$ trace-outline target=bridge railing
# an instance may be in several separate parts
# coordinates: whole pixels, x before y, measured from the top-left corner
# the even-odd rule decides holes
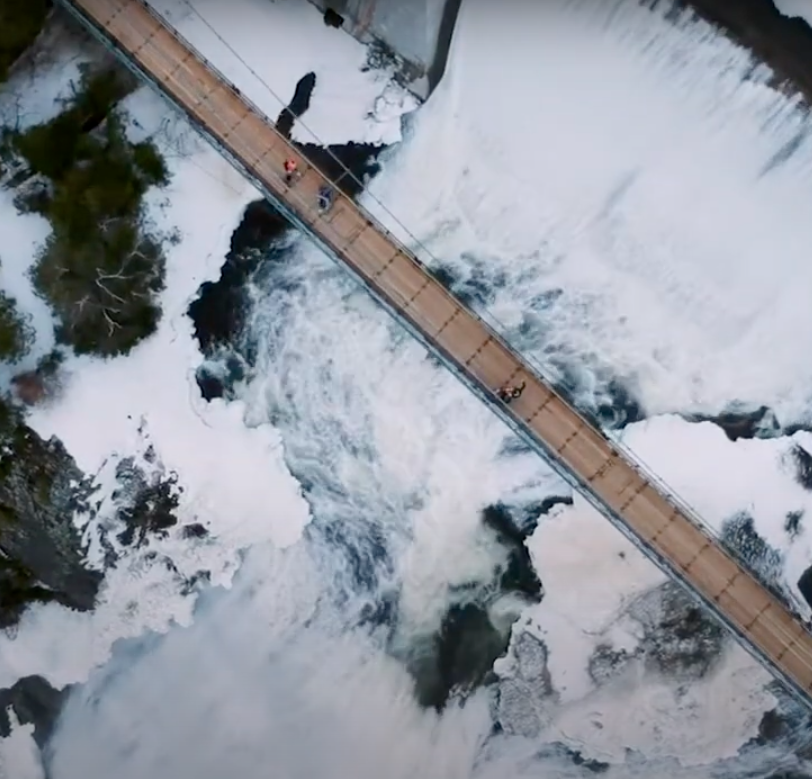
[[[495,340],[533,370],[550,388],[570,405],[581,423],[599,431],[613,451],[623,457],[649,484],[657,489],[674,508],[679,510],[709,541],[720,545],[721,539],[717,529],[709,524],[695,508],[664,480],[635,452],[616,435],[611,435],[589,420],[585,415],[557,385],[557,380],[548,369],[532,355],[520,354],[510,345],[506,326],[486,311],[474,311],[469,308],[469,312],[492,332]],[[286,144],[291,142],[277,130],[276,124],[215,65],[146,0],[130,0],[138,3],[210,69],[225,86],[239,97]],[[441,285],[446,286],[437,277],[431,266],[422,261],[414,248],[408,247],[362,204],[355,202],[354,206],[360,211],[368,222],[387,237],[399,250]],[[437,258],[382,201],[367,192],[367,196],[413,241],[413,245],[439,265]],[[749,563],[737,549],[722,545],[746,570],[752,570]],[[87,15],[75,0],[59,0],[87,20]],[[347,166],[334,156],[335,161],[343,170],[341,177],[346,176],[363,185]],[[310,167],[317,171],[325,180],[337,186],[337,182],[326,175],[312,162],[300,153]],[[513,418],[519,425],[523,421],[513,414],[509,405],[500,416]],[[283,172],[277,174],[280,194],[287,189]],[[800,602],[792,592],[790,607],[798,613]],[[255,77],[260,77],[246,65]],[[243,161],[239,161],[242,167],[248,167]],[[511,423],[510,428],[517,430],[516,425]],[[317,142],[318,137],[309,131]],[[102,29],[102,36],[109,38]],[[279,199],[285,199],[283,195],[278,194]],[[128,57],[132,54],[124,51]]]

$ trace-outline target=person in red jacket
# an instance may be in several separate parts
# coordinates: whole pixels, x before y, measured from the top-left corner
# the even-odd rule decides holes
[[[287,158],[284,164],[285,174],[285,180],[288,185],[291,185],[296,177],[297,171],[297,164],[296,160],[292,158]]]

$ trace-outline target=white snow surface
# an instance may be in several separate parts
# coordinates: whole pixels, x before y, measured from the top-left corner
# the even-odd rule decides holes
[[[569,762],[541,748],[554,740],[615,765],[608,776],[706,776],[756,733],[761,715],[775,704],[764,672],[733,643],[706,679],[684,682],[638,672],[597,687],[585,669],[599,643],[631,651],[641,639],[626,610],[664,577],[582,499],[543,518],[529,544],[546,596],[515,625],[545,640],[554,700],[527,695],[515,710],[502,706],[506,736],[492,738],[487,691],[439,716],[416,707],[405,668],[364,631],[350,625],[329,594],[343,590],[351,603],[366,597],[351,589],[352,565],[322,531],[334,526],[360,551],[374,528],[394,562],[389,583],[401,590],[401,642],[435,629],[451,589],[491,570],[503,555],[479,523],[478,512],[493,501],[527,502],[567,491],[535,456],[505,451],[507,431],[305,239],[292,240],[287,259],[255,281],[252,329],[258,344],[257,374],[239,403],[202,403],[192,375],[201,360],[185,310],[202,282],[216,277],[242,208],[258,195],[149,91],[141,90],[128,101],[133,133],[153,134],[169,158],[173,183],[152,197],[150,212],[159,229],[178,229],[181,241],[168,249],[169,271],[160,331],[123,360],[71,359],[63,396],[31,416],[37,431],[62,438],[82,468],[106,481],[117,459],[153,445],[163,466],[178,473],[184,489],[179,523],[202,522],[211,538],[193,545],[176,534],[126,555],[107,578],[98,610],[83,616],[50,606],[30,609],[15,634],[0,637],[0,687],[37,672],[58,686],[88,680],[71,698],[51,746],[53,779],[252,776],[306,777],[413,778],[580,776]],[[581,364],[588,388],[602,390],[608,369],[632,384],[649,412],[719,410],[735,400],[774,406],[783,421],[807,417],[810,382],[807,313],[810,175],[806,121],[793,102],[770,91],[743,52],[698,23],[676,25],[630,2],[517,4],[508,15],[481,0],[465,3],[446,81],[410,124],[406,141],[391,154],[365,202],[407,238],[373,196],[462,277],[482,277],[495,292],[488,310],[509,328],[529,324],[528,351]],[[310,5],[287,0],[208,1],[195,6],[279,96],[278,102],[183,3],[156,7],[273,118],[309,69],[320,79],[305,124],[331,142],[397,138],[398,115],[413,104],[378,73],[362,73],[364,48],[324,24]],[[731,443],[718,428],[665,414],[627,428],[623,440],[717,528],[735,512],[749,511],[760,534],[783,555],[784,586],[791,589],[811,559],[807,529],[794,538],[783,529],[787,512],[812,509],[792,470],[791,445],[812,446],[812,436]],[[41,327],[47,314],[25,286],[25,271],[48,226],[15,216],[7,199],[0,204],[14,239],[0,273]],[[0,775],[38,776],[29,728],[0,743]],[[184,577],[208,569],[219,589],[183,596],[166,557]],[[42,95],[57,94],[66,82],[57,71],[40,74]],[[626,748],[639,752],[640,763],[627,767]],[[397,110],[375,116],[381,98]],[[307,502],[296,478],[311,482]]]
[[[304,121],[294,125],[293,139],[304,142],[341,143],[349,141],[392,144],[400,138],[399,116],[417,106],[415,98],[391,82],[391,72],[364,68],[368,51],[347,35],[325,25],[312,5],[296,0],[241,0],[237,3],[225,3],[218,0],[151,0],[150,4],[196,49],[200,52],[273,121],[292,99],[297,81],[309,72],[316,74],[316,87]]]
[[[2,741],[2,748],[0,748],[0,776],[4,779],[40,779],[43,775],[43,767],[40,752],[33,738],[34,725],[20,725],[18,720],[13,710],[9,708],[7,712],[12,727],[10,735]]]

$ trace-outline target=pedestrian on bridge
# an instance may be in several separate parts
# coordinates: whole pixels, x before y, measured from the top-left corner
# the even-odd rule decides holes
[[[326,184],[319,189],[318,198],[318,202],[319,212],[322,214],[326,213],[332,205],[333,201],[333,188]]]
[[[526,383],[523,381],[520,385],[516,386],[505,385],[505,386],[499,388],[496,393],[500,400],[507,405],[519,398],[525,389]]]
[[[292,157],[286,159],[284,164],[285,176],[285,181],[288,186],[292,185],[297,177],[298,167],[296,160]]]

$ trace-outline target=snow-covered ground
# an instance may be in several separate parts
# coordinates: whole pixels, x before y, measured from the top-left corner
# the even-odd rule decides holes
[[[57,434],[89,473],[149,444],[185,486],[180,521],[207,524],[212,538],[193,545],[174,536],[151,545],[187,576],[203,568],[228,589],[183,598],[174,576],[136,551],[109,575],[97,612],[78,616],[53,607],[31,609],[15,637],[0,637],[0,687],[36,672],[57,684],[89,680],[70,700],[52,745],[53,778],[253,776],[272,768],[279,777],[482,777],[581,776],[581,769],[544,746],[556,741],[616,765],[609,776],[720,776],[720,763],[756,733],[761,715],[774,704],[765,673],[732,644],[712,674],[697,682],[634,672],[597,688],[585,669],[598,644],[632,651],[641,640],[627,607],[664,578],[582,500],[555,509],[528,542],[546,595],[516,626],[544,638],[555,699],[527,698],[534,710],[501,708],[506,736],[493,736],[487,691],[440,716],[417,709],[406,672],[369,634],[347,623],[348,606],[398,588],[403,622],[416,635],[434,626],[452,588],[489,572],[500,556],[479,523],[479,510],[496,501],[525,504],[562,490],[543,462],[505,447],[508,431],[394,326],[328,259],[302,239],[258,280],[252,329],[259,346],[258,375],[239,403],[202,403],[193,377],[200,360],[184,310],[202,281],[215,278],[242,209],[257,194],[145,90],[129,99],[134,132],[154,131],[171,160],[172,186],[155,196],[150,213],[162,229],[178,228],[182,241],[170,248],[164,320],[158,333],[125,360],[72,360],[63,397],[31,419],[41,434]],[[812,380],[808,361],[810,160],[805,118],[789,100],[768,90],[743,53],[699,24],[673,24],[631,2],[526,4],[505,15],[484,0],[469,0],[464,6],[446,81],[414,120],[367,197],[369,207],[391,221],[375,198],[462,278],[473,277],[491,292],[488,308],[545,365],[581,365],[585,396],[618,375],[636,388],[647,411],[716,411],[735,401],[774,406],[783,422],[807,418]],[[240,0],[227,6],[210,0],[195,7],[272,88],[277,100],[183,2],[160,6],[185,35],[273,117],[309,69],[320,79],[299,132],[331,141],[394,139],[411,100],[376,72],[360,73],[364,48],[324,24],[310,5],[290,0]],[[807,528],[793,540],[783,529],[787,512],[811,509],[812,496],[793,481],[789,439],[729,442],[718,428],[666,415],[629,427],[624,440],[716,527],[739,510],[752,513],[757,531],[782,553],[788,587],[812,559]],[[14,223],[14,249],[1,256],[24,306],[44,322],[24,284],[24,269],[45,233],[41,223],[16,217],[4,200],[3,219]],[[31,737],[21,728],[0,745],[0,772],[22,777]],[[386,558],[367,590],[354,583],[350,555]],[[42,75],[41,95],[58,93],[66,78],[59,69]],[[744,767],[755,777],[777,763],[767,748]]]
[[[39,779],[42,775],[42,765],[38,747],[33,739],[33,725],[20,725],[11,711],[12,731],[8,738],[4,739],[0,751],[0,776],[18,779]]]
[[[293,139],[303,142],[341,143],[350,140],[373,143],[393,143],[400,139],[399,118],[402,113],[415,107],[416,101],[391,81],[390,74],[382,71],[364,71],[368,51],[351,38],[325,25],[309,2],[274,1],[275,8],[269,9],[266,0],[242,0],[238,6],[213,0],[155,0],[151,3],[194,48],[201,52],[267,116],[274,120],[293,97],[297,81],[309,71],[317,73],[317,89],[305,123],[294,125]]]

